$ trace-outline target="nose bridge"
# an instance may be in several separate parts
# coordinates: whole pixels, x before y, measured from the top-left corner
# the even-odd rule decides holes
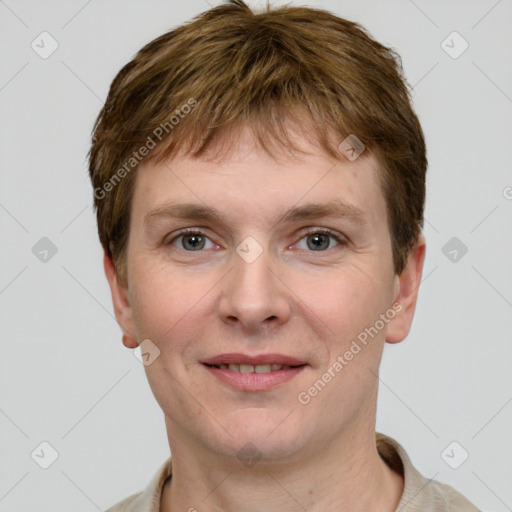
[[[285,322],[289,317],[289,306],[285,288],[271,269],[275,267],[272,254],[268,249],[268,244],[259,237],[260,243],[252,237],[248,237],[239,244],[233,257],[233,269],[224,285],[220,308],[220,313],[225,320],[232,321],[237,320],[247,328],[252,330],[260,328],[271,320],[277,323]]]

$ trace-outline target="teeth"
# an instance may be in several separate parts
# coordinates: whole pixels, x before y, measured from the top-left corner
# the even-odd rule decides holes
[[[272,372],[277,371],[283,369],[285,370],[291,368],[288,366],[277,364],[261,364],[257,365],[245,364],[221,364],[216,366],[217,368],[222,369],[228,369],[233,372],[246,373],[254,373],[263,374]]]
[[[263,364],[259,365],[256,365],[255,368],[255,373],[263,374],[264,373],[270,373],[271,371],[271,365],[267,364]]]
[[[241,364],[240,363],[239,368],[240,373],[253,373],[254,371],[254,366],[252,365],[245,364]]]

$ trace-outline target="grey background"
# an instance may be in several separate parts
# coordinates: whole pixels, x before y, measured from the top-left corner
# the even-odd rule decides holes
[[[149,389],[142,365],[121,343],[121,332],[114,318],[91,206],[93,200],[85,162],[92,125],[115,74],[143,44],[217,3],[212,0],[166,1],[56,1],[0,0],[0,109],[0,215],[1,237],[0,266],[0,511],[99,511],[143,488],[169,454],[163,416]],[[429,162],[426,218],[427,258],[415,321],[409,338],[399,345],[386,347],[382,368],[377,429],[400,440],[423,475],[451,484],[485,511],[512,511],[512,350],[511,339],[512,315],[512,144],[512,0],[390,1],[302,1],[303,5],[320,6],[364,25],[379,40],[396,48],[402,56],[406,75],[414,90],[414,103],[427,137]],[[42,469],[30,456],[43,440],[51,444],[60,456],[48,469]],[[470,454],[458,469],[451,469],[440,454],[455,440]],[[60,46],[45,60],[30,47],[42,31],[48,31]],[[469,43],[469,48],[455,60],[440,45],[455,30]],[[43,262],[31,251],[43,236],[51,240],[58,252]],[[453,247],[442,248],[454,236],[469,249],[453,263]],[[448,39],[452,52],[461,48],[460,41]]]

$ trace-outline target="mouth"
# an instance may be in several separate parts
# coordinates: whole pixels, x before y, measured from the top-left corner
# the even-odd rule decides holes
[[[256,365],[248,364],[238,364],[234,363],[234,364],[206,365],[213,368],[217,368],[223,370],[228,370],[234,372],[246,374],[250,373],[265,374],[271,373],[282,370],[288,370],[292,368],[296,368],[298,366],[291,366],[276,364],[260,364]]]
[[[250,356],[242,354],[223,354],[202,362],[210,374],[229,386],[238,390],[247,391],[268,391],[292,379],[306,368],[308,364],[296,358],[279,354],[271,354],[255,356]]]

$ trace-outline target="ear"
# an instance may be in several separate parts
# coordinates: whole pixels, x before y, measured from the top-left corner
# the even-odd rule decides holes
[[[400,276],[396,276],[396,290],[394,300],[394,304],[399,304],[401,309],[396,308],[397,313],[393,319],[389,321],[385,339],[389,343],[397,343],[403,340],[408,334],[412,325],[423,268],[426,246],[424,235],[420,234],[415,244],[410,252],[404,269]]]
[[[111,258],[104,251],[104,268],[106,276],[110,286],[115,316],[117,321],[124,333],[122,340],[125,346],[132,349],[138,347],[138,342],[135,333],[135,325],[133,319],[132,309],[129,299],[128,290],[120,283],[115,266]]]

